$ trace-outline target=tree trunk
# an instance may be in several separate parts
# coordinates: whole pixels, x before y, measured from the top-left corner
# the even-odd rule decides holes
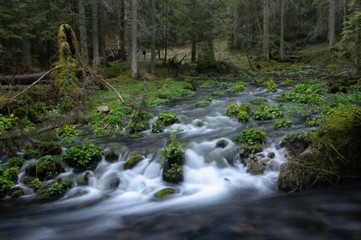
[[[166,27],[165,32],[165,48],[164,57],[164,61],[167,61],[167,57],[168,43],[168,0],[166,0],[166,23],[165,21],[166,26],[164,27]]]
[[[191,61],[192,63],[196,62],[197,46],[197,35],[196,31],[197,19],[196,15],[197,11],[196,9],[197,7],[197,0],[192,0],[193,7],[191,11],[192,17],[191,15],[192,23],[192,44]]]
[[[24,37],[22,43],[22,61],[24,65],[24,66],[29,68],[32,67],[32,62],[31,45],[28,37]]]
[[[132,10],[131,8],[132,14],[132,45],[131,64],[131,76],[133,79],[137,78],[137,0],[132,0],[131,2],[132,6]]]
[[[208,45],[207,58],[209,59],[213,59],[211,60],[215,59],[214,48],[214,42],[213,27],[211,27],[211,30],[210,28],[209,33]]]
[[[264,0],[264,9],[263,28],[263,55],[268,61],[269,59],[269,24],[270,6],[270,0]]]
[[[81,58],[84,63],[87,64],[89,63],[88,47],[87,43],[87,39],[86,20],[85,13],[84,0],[79,0],[79,21],[80,39],[80,44]]]
[[[285,0],[282,0],[281,7],[281,24],[280,29],[281,27],[280,36],[280,59],[283,60],[284,58],[284,23],[285,7]]]
[[[98,12],[99,14],[98,18],[99,22],[99,53],[103,63],[106,63],[106,55],[105,36],[105,12],[104,14],[105,9],[105,5],[104,0],[100,0],[98,4]]]
[[[355,51],[354,60],[354,64],[356,67],[356,74],[360,74],[361,69],[360,58],[360,51],[361,53],[360,44],[360,36],[361,32],[360,30],[356,30],[358,31],[355,31]],[[355,3],[355,10],[354,8],[355,13],[360,12],[361,10],[361,2],[359,1]]]
[[[335,0],[330,0],[329,13],[329,46],[330,48],[334,45],[335,41],[335,8]]]
[[[126,43],[125,40],[125,0],[120,0],[120,6],[121,10],[120,19],[120,56],[122,61],[126,61],[127,59],[125,48]]]
[[[93,59],[93,64],[99,64],[99,36],[98,17],[98,0],[92,0],[92,41]]]
[[[155,36],[156,26],[155,17],[156,13],[155,10],[155,0],[150,0],[151,14],[151,51],[151,73],[155,73],[156,60],[155,43]]]

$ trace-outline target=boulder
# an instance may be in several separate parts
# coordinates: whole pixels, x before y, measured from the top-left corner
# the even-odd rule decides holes
[[[136,155],[132,157],[128,160],[127,161],[124,165],[124,170],[131,169],[137,164],[141,161],[144,160],[144,157],[143,157],[139,155]]]
[[[281,165],[280,174],[277,183],[277,189],[284,191],[298,191],[303,189],[333,185],[361,177],[361,163],[360,159],[361,153],[361,107],[344,109],[336,113],[332,116],[331,120],[320,127],[316,133],[312,137],[311,145],[301,154],[294,158],[289,162]]]
[[[167,188],[163,189],[154,194],[154,197],[159,200],[164,200],[170,197],[170,195],[174,194],[176,193],[175,189],[171,188]]]
[[[114,162],[118,161],[119,157],[119,154],[118,154],[113,151],[109,152],[105,155],[105,157],[106,161],[109,162],[113,163]]]
[[[109,113],[110,110],[108,106],[99,106],[97,109],[98,112],[103,113]]]

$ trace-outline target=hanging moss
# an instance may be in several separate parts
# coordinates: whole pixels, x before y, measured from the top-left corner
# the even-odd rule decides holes
[[[81,89],[85,79],[86,75],[84,68],[80,60],[80,56],[77,39],[71,27],[66,24],[60,26],[58,34],[58,52],[59,54],[58,59],[53,76],[55,80],[54,84],[58,94],[58,99],[60,102],[59,106],[61,110],[66,111],[70,110],[77,104],[81,101],[83,97],[83,93]]]

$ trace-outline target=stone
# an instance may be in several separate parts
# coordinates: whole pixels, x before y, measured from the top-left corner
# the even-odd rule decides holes
[[[119,154],[118,154],[113,151],[109,152],[105,155],[105,157],[106,161],[109,162],[113,163],[114,162],[118,161],[119,157]]]
[[[226,140],[222,139],[218,141],[217,140],[216,147],[217,148],[225,148],[228,144],[228,142]]]
[[[97,109],[98,112],[105,113],[109,113],[110,110],[108,106],[99,106]]]
[[[261,175],[263,174],[265,169],[265,165],[263,163],[257,162],[256,162],[253,161],[249,163],[249,168],[248,166],[247,172],[253,175]]]
[[[274,152],[270,152],[267,154],[267,158],[273,159],[275,157],[275,153]]]
[[[124,170],[131,169],[137,164],[141,161],[144,160],[144,157],[143,157],[139,155],[136,155],[132,157],[124,164]]]
[[[167,188],[163,189],[154,194],[154,197],[159,200],[165,200],[170,197],[170,195],[174,194],[176,193],[175,189],[171,188]]]

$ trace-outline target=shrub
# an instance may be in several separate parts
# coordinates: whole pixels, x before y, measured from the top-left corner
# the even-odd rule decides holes
[[[96,166],[98,161],[101,160],[103,153],[100,148],[99,148],[93,144],[89,143],[85,144],[87,145],[78,146],[76,145],[66,150],[67,151],[63,154],[62,158],[69,166],[81,171],[87,169],[95,169]]]
[[[16,157],[8,159],[8,166],[11,167],[21,168],[22,164],[23,165],[25,161],[25,159],[22,159]]]
[[[231,87],[230,92],[233,93],[238,93],[243,91],[245,86],[247,85],[243,82],[237,82],[236,84]]]
[[[282,111],[277,107],[275,106],[271,106],[261,105],[255,110],[254,111],[254,119],[257,120],[267,120],[272,119],[281,118],[283,115]]]
[[[292,125],[292,121],[289,119],[284,119],[276,121],[272,127],[275,129],[288,128],[290,128]]]
[[[169,113],[159,113],[158,118],[158,120],[161,120],[165,126],[168,126],[173,124],[177,122],[178,122],[179,118],[177,115],[171,112],[167,112]]]
[[[244,130],[240,133],[235,136],[234,141],[234,142],[239,143],[246,143],[250,145],[259,144],[260,144],[264,143],[266,135],[264,131],[258,130],[252,128],[252,129],[247,130],[249,129]]]

